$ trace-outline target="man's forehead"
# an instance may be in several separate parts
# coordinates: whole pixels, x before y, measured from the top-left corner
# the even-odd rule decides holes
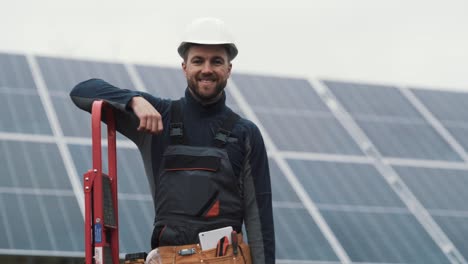
[[[189,48],[188,53],[188,57],[200,56],[205,57],[226,57],[226,59],[228,55],[225,47],[221,45],[194,45]]]

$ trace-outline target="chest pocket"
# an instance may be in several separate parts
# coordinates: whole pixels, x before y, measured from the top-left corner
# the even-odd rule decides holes
[[[199,218],[230,217],[242,215],[241,198],[238,182],[234,174],[226,151],[224,147],[235,123],[240,117],[231,110],[214,137],[212,146],[201,147],[188,145],[185,139],[179,101],[174,101],[171,109],[172,121],[170,128],[171,143],[165,151],[162,166],[159,177],[156,198],[156,214],[162,218],[170,218],[179,216],[193,218]]]

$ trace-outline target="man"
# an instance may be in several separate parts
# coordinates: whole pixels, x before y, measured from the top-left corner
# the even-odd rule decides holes
[[[178,52],[183,59],[182,66],[188,85],[184,97],[177,101],[165,100],[146,93],[116,88],[103,80],[93,79],[78,84],[70,93],[73,102],[80,108],[89,112],[93,101],[97,99],[105,100],[116,109],[116,126],[118,131],[136,143],[142,155],[153,197],[156,215],[151,245],[153,249],[158,248],[164,260],[180,260],[187,261],[187,257],[172,246],[182,249],[196,249],[187,253],[197,262],[204,260],[198,253],[198,233],[230,226],[239,234],[243,233],[241,224],[245,224],[249,245],[240,242],[238,254],[231,246],[226,255],[236,256],[238,263],[250,263],[249,249],[254,264],[275,262],[275,248],[270,179],[267,156],[262,137],[257,127],[251,122],[240,117],[225,105],[226,95],[224,91],[232,69],[231,61],[236,57],[238,51],[222,21],[212,18],[203,18],[194,21],[187,29],[187,35],[178,48]]]

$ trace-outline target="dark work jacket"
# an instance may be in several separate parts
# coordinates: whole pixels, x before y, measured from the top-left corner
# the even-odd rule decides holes
[[[109,103],[116,109],[116,126],[117,130],[135,143],[141,153],[153,197],[155,193],[155,181],[161,165],[162,155],[169,142],[170,110],[172,101],[155,97],[147,93],[124,89],[120,89],[100,79],[91,79],[75,86],[70,94],[73,101],[78,107],[90,113],[93,100],[102,99]],[[242,186],[243,218],[254,264],[275,263],[275,242],[272,209],[272,199],[268,160],[263,140],[257,126],[248,120],[241,118],[233,128],[230,143],[225,146],[235,175]],[[186,88],[185,97],[181,97],[185,136],[191,146],[211,146],[217,129],[228,114],[228,108],[225,104],[225,95],[215,103],[208,105],[201,105]],[[154,135],[137,131],[139,120],[128,106],[134,96],[142,96],[153,105],[162,116],[164,129],[162,135]]]

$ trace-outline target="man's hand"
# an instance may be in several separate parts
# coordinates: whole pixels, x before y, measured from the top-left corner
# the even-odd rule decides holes
[[[158,134],[162,133],[163,127],[162,118],[160,114],[147,100],[140,96],[135,96],[137,97],[133,97],[129,105],[133,110],[137,117],[139,118],[140,122],[139,126],[137,130],[149,133]]]

